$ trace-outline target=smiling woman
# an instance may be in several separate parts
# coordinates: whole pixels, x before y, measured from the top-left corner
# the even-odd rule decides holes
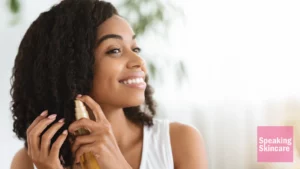
[[[84,153],[93,152],[101,169],[133,168],[138,169],[169,169],[173,168],[180,169],[206,169],[207,167],[203,140],[198,130],[191,126],[178,123],[171,123],[165,119],[155,119],[155,104],[152,98],[152,89],[148,82],[148,76],[145,61],[139,54],[141,50],[138,46],[135,38],[135,34],[128,22],[120,16],[112,4],[104,1],[90,0],[64,0],[39,16],[31,25],[22,40],[14,63],[11,92],[12,98],[12,110],[14,122],[14,131],[20,139],[25,140],[25,146],[14,157],[11,168],[16,169],[30,169],[34,168],[43,169],[80,168],[77,164],[80,156]],[[75,120],[74,99],[82,100],[89,109],[90,119]],[[73,133],[80,128],[86,128],[91,132],[87,135],[74,137]]]

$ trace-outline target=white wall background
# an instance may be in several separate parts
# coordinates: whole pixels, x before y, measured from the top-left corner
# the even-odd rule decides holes
[[[288,112],[290,105],[299,105],[300,91],[299,65],[300,49],[300,2],[296,0],[255,0],[247,1],[229,0],[225,1],[217,0],[204,1],[192,0],[172,0],[184,9],[185,21],[175,18],[170,30],[168,39],[150,33],[144,38],[142,43],[145,53],[161,56],[166,56],[172,59],[183,59],[187,66],[189,79],[185,81],[182,87],[178,88],[172,74],[172,70],[166,73],[165,85],[155,85],[156,91],[155,95],[160,105],[160,117],[191,124],[197,127],[202,133],[206,141],[210,168],[215,169],[250,169],[262,167],[256,163],[256,125],[279,124],[285,119],[292,118],[300,121],[300,116],[288,116],[288,114],[300,114],[300,109]],[[9,80],[14,59],[20,40],[31,22],[43,11],[59,0],[46,0],[40,1],[28,0],[23,2],[23,8],[20,22],[14,26],[9,25],[11,18],[3,0],[0,6],[0,72],[1,76],[0,91],[0,110],[3,116],[0,120],[2,137],[0,147],[0,157],[3,168],[8,168],[15,152],[22,147],[22,143],[16,139],[12,130],[12,122],[9,107],[10,98],[9,93],[10,85]]]

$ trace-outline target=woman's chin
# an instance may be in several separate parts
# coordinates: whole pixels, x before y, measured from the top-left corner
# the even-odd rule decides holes
[[[134,107],[142,105],[144,103],[145,99],[140,99],[134,98],[136,99],[131,99],[125,100],[127,101],[123,104],[124,106],[125,107]]]

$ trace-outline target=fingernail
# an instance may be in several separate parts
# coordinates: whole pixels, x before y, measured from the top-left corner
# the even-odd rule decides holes
[[[65,129],[63,132],[64,135],[67,135],[68,133],[67,129],[66,131]]]
[[[39,115],[42,116],[47,116],[48,111],[46,110],[45,110]]]
[[[58,121],[59,122],[64,122],[65,119],[63,118]]]
[[[82,97],[82,95],[80,94],[78,94],[77,97],[78,98]]]
[[[53,114],[47,117],[50,119],[55,119],[57,115],[55,114]]]

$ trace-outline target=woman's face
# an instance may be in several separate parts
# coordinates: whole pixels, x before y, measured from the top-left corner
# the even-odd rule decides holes
[[[133,30],[127,22],[122,18],[116,15],[114,15],[99,26],[97,34],[97,45],[95,52],[95,61],[93,87],[91,93],[92,97],[100,104],[109,105],[122,108],[136,106],[143,104],[145,98],[144,93],[147,84],[144,82],[146,74],[146,67],[144,60],[139,55],[140,49],[136,42]]]

